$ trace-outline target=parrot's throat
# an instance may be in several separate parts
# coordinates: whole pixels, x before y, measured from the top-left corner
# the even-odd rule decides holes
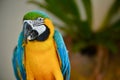
[[[47,39],[47,40],[43,42],[35,40],[36,41],[29,41],[28,39],[27,44],[24,44],[25,48],[27,48],[29,50],[36,51],[40,51],[38,50],[43,51],[45,50],[46,52],[46,49],[50,49],[52,47],[50,46],[54,46],[51,44],[54,44],[54,40],[51,38]]]

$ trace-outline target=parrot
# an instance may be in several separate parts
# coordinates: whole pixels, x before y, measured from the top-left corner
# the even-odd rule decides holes
[[[56,30],[49,16],[45,12],[38,10],[32,10],[34,11],[30,11],[25,14],[22,21],[23,22],[23,26],[21,31],[19,35],[17,44],[13,52],[12,61],[13,70],[16,78],[16,80],[70,80],[70,73],[71,69],[69,56],[68,51],[65,44],[62,36],[58,29]]]

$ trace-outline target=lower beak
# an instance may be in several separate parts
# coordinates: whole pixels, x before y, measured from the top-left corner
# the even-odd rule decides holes
[[[38,32],[36,30],[32,30],[30,31],[26,31],[26,33],[24,35],[24,39],[27,44],[27,40],[31,40],[29,41],[35,40],[38,36]]]
[[[35,40],[38,36],[38,32],[36,30],[32,30],[27,37],[28,40]]]

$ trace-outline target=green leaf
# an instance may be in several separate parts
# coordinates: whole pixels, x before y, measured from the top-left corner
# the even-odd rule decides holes
[[[107,41],[108,40],[113,40],[115,42],[119,42],[120,38],[119,33],[120,35],[120,19],[116,21],[116,22],[105,28],[103,28],[105,29],[101,31],[97,33],[96,33],[99,38],[104,39]]]
[[[107,41],[109,42],[107,42],[102,45],[105,45],[108,49],[109,50],[113,53],[117,53],[118,52],[118,48],[116,44],[113,42]]]
[[[85,41],[81,40],[78,41],[80,42],[74,42],[72,45],[72,50],[75,52],[79,51],[84,48],[88,46],[88,45]]]
[[[91,0],[82,0],[82,1],[84,5],[85,10],[87,18],[87,20],[90,26],[92,25],[92,5]]]
[[[28,0],[28,3],[31,3],[43,8],[45,8],[47,7],[43,4],[37,1],[33,0]]]
[[[57,2],[58,2],[57,5],[58,6],[66,13],[64,14],[68,13],[68,14],[72,16],[70,17],[73,17],[75,19],[80,20],[80,17],[79,10],[75,1],[76,0],[53,0]],[[66,14],[66,16],[67,16],[67,15]]]
[[[118,20],[113,24],[111,25],[109,31],[110,31],[109,34],[113,41],[114,39],[115,42],[119,42],[120,38],[120,19]],[[106,29],[106,31],[107,31],[107,30]]]
[[[78,31],[79,37],[80,35],[86,39],[90,39],[92,32],[91,28],[87,21],[83,21],[81,24],[81,25],[78,30]]]

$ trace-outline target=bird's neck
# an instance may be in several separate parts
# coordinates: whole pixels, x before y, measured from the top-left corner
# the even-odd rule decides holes
[[[54,47],[54,42],[53,38],[51,38],[45,41],[40,41],[42,42],[38,41],[28,41],[26,45],[25,43],[25,48],[27,48],[29,50],[37,50],[35,51],[41,50],[39,51],[43,50],[43,51],[48,49],[49,51],[49,47],[50,49],[53,45]]]

